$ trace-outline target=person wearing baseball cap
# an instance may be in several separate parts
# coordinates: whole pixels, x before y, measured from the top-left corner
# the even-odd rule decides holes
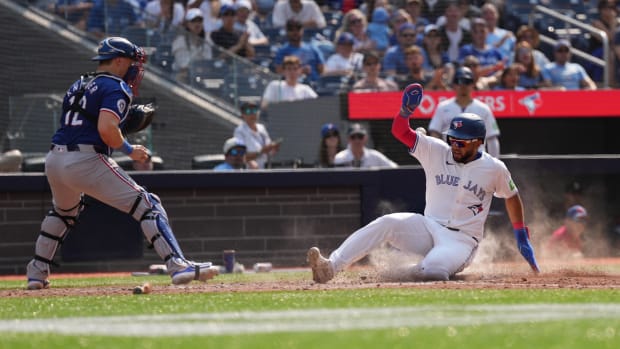
[[[545,257],[550,258],[579,258],[583,257],[584,237],[588,220],[588,212],[582,205],[572,205],[566,212],[564,220],[564,224],[554,231],[544,246]]]
[[[171,67],[176,76],[177,81],[189,83],[189,68],[190,64],[193,60],[210,59],[213,57],[211,45],[205,39],[206,33],[204,27],[204,21],[205,17],[202,10],[198,8],[192,8],[187,11],[184,24],[185,30],[179,31],[172,43],[171,48],[174,58],[171,63]]]
[[[404,52],[406,48],[413,46],[416,43],[417,35],[416,27],[412,24],[407,22],[398,27],[398,34],[397,38],[398,44],[391,47],[387,50],[383,59],[383,68],[386,76],[392,76],[398,74],[407,74],[408,70],[405,60],[405,56]]]
[[[223,147],[223,152],[225,156],[225,161],[212,169],[215,171],[225,171],[245,169],[246,165],[246,152],[247,148],[245,144],[242,140],[233,137],[226,140]]]
[[[248,40],[249,44],[254,46],[259,45],[265,45],[269,44],[269,40],[254,21],[250,19],[253,10],[251,2],[248,0],[238,0],[235,5],[236,7],[236,21],[234,25],[235,30],[239,32],[247,32],[249,36]]]
[[[368,140],[368,132],[360,123],[355,123],[350,125],[347,132],[348,138],[348,145],[346,149],[336,154],[334,161],[335,166],[346,167],[356,167],[365,168],[384,167],[395,168],[399,166],[383,154],[375,149],[371,149],[366,147]]]
[[[544,66],[541,72],[543,79],[543,84],[563,90],[597,90],[597,85],[590,77],[581,64],[570,62],[572,45],[569,40],[561,39],[554,44],[554,61]]]
[[[247,58],[253,58],[255,54],[253,46],[249,44],[249,32],[239,32],[235,30],[236,16],[236,6],[225,4],[220,7],[219,16],[222,22],[222,26],[217,30],[211,32],[210,37],[214,44],[222,48],[231,53]]]
[[[336,40],[335,53],[328,58],[325,65],[323,76],[351,76],[354,72],[361,71],[362,66],[363,56],[360,52],[355,52],[353,48],[355,40],[353,34],[346,32],[342,32]]]
[[[315,167],[326,168],[330,168],[335,166],[334,162],[335,156],[338,152],[342,151],[343,147],[341,141],[339,127],[333,123],[327,123],[321,126],[321,142],[319,148],[318,161]]]
[[[234,137],[244,143],[247,149],[246,158],[248,164],[248,168],[255,169],[262,169],[268,167],[270,158],[278,152],[280,147],[280,142],[272,140],[264,124],[259,123],[260,109],[258,104],[252,101],[242,102],[240,108],[242,121],[245,121],[235,128],[234,133]]]
[[[299,57],[301,65],[301,73],[306,75],[307,81],[316,81],[324,71],[325,59],[322,52],[314,44],[303,41],[303,25],[298,19],[289,19],[286,23],[286,34],[287,42],[278,49],[273,60],[276,72],[280,74],[284,74],[284,66],[283,61],[285,57],[293,55]]]
[[[500,145],[499,141],[500,131],[493,113],[488,105],[473,96],[475,85],[473,72],[468,67],[460,67],[456,69],[453,80],[453,87],[455,92],[455,96],[439,103],[431,120],[428,127],[429,135],[441,139],[445,139],[444,134],[448,131],[452,119],[457,115],[464,112],[476,114],[483,119],[486,127],[486,138],[481,146],[481,150],[484,150],[492,156],[497,158],[500,154]]]

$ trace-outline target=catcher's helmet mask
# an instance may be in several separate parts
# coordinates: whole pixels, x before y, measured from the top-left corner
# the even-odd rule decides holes
[[[134,96],[138,96],[138,89],[144,73],[144,69],[143,65],[146,61],[146,55],[144,50],[140,47],[134,44],[125,38],[121,37],[109,37],[102,40],[99,44],[97,51],[97,55],[91,59],[95,61],[104,61],[119,57],[124,57],[132,59],[134,62],[129,68],[123,79],[131,88]]]
[[[486,128],[483,120],[478,115],[471,113],[462,113],[451,119],[450,126],[447,132],[447,136],[451,138],[463,140],[480,139],[483,143],[486,135]]]
[[[101,61],[119,57],[125,57],[134,60],[141,60],[143,52],[141,48],[122,37],[109,37],[104,39],[99,43],[96,56],[92,57],[92,60],[97,61]]]

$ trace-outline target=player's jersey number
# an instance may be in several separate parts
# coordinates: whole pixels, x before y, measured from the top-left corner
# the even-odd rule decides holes
[[[80,126],[83,124],[83,120],[80,117],[80,112],[70,110],[65,114],[64,123],[65,126]],[[86,110],[87,101],[84,95],[79,101],[79,104],[82,110]],[[76,96],[71,96],[68,101],[70,105],[74,104]]]

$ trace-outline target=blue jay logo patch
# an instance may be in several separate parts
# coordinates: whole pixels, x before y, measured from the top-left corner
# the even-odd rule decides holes
[[[482,204],[475,204],[477,205],[473,205],[466,207],[471,210],[475,217],[477,215],[483,211],[483,208]]]

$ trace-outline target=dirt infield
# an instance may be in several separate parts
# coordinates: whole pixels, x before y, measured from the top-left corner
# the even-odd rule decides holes
[[[473,266],[457,276],[454,280],[443,282],[383,282],[370,267],[357,267],[339,275],[327,284],[316,284],[311,281],[309,269],[296,269],[308,271],[307,278],[300,280],[276,280],[238,283],[232,282],[219,282],[217,278],[206,283],[194,283],[182,286],[164,285],[153,285],[153,294],[190,294],[194,293],[284,291],[360,289],[383,288],[440,289],[554,289],[558,288],[581,289],[620,289],[620,259],[580,260],[566,265],[566,263],[547,263],[541,274],[537,275],[531,273],[520,263],[495,264],[484,268]],[[71,288],[54,288],[52,279],[52,288],[40,291],[14,290],[0,290],[0,297],[81,296],[98,295],[131,295],[133,287],[112,286]],[[113,274],[56,274],[52,277],[60,278],[81,277],[128,276],[130,273],[115,273]],[[23,276],[3,276],[0,280],[23,279]],[[136,278],[136,284],[144,280]]]

